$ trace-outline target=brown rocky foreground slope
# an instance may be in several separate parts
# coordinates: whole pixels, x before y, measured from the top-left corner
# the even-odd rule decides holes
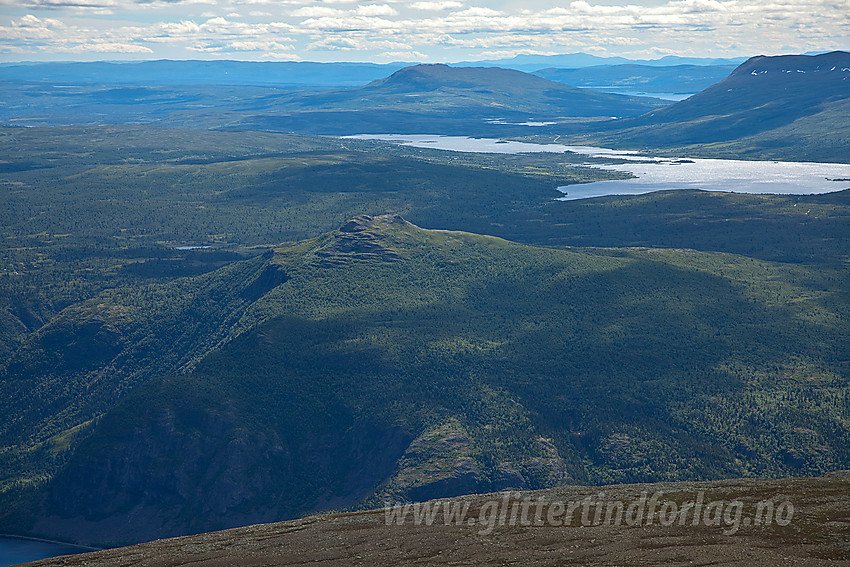
[[[568,487],[532,492],[496,493],[362,512],[319,515],[296,520],[164,540],[87,554],[46,560],[31,565],[142,566],[191,565],[195,566],[350,565],[378,566],[391,565],[742,565],[781,566],[850,565],[850,470],[818,478],[765,480],[732,480],[690,483],[667,483],[589,487]],[[414,515],[434,512],[432,525],[415,525]]]

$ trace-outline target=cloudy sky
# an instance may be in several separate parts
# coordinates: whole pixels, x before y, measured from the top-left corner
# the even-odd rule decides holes
[[[670,54],[719,57],[850,49],[850,0],[645,0],[639,1],[597,0],[514,0],[492,1],[464,0],[376,0],[370,3],[347,0],[0,0],[0,61],[158,59],[308,60],[313,61],[416,61],[435,62],[502,58],[522,54],[590,53],[603,56],[618,55],[634,58],[655,58]]]

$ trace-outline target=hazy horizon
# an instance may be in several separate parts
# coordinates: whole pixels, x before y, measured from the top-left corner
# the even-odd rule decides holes
[[[523,57],[539,57],[542,62],[544,57],[552,58],[580,56],[599,57],[599,62],[576,66],[611,65],[633,63],[637,64],[661,61],[667,58],[700,60],[704,61],[725,60],[745,60],[751,57],[764,54],[754,54],[735,57],[710,57],[688,56],[672,54],[652,59],[636,59],[620,56],[596,56],[582,52],[562,53],[540,56],[521,54],[516,56],[497,59],[435,60],[405,60],[383,61],[360,59],[344,59],[329,61],[306,59],[289,61],[228,58],[205,59],[196,57],[176,58],[163,57],[157,58],[122,59],[114,58],[92,59],[73,58],[44,60],[28,59],[0,61],[0,65],[67,63],[104,63],[127,64],[159,62],[197,62],[201,63],[224,62],[247,63],[297,63],[355,65],[374,65],[383,66],[397,64],[432,64],[456,65],[481,62],[517,60],[517,65],[527,64]],[[805,52],[806,56],[826,53],[825,51]],[[798,53],[783,53],[777,55],[798,55]]]

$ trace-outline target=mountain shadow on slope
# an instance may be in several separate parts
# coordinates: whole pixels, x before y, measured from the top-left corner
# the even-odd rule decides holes
[[[53,354],[28,376],[27,407],[43,407],[43,427],[54,427],[69,446],[69,456],[51,482],[37,492],[28,532],[94,543],[119,543],[296,516],[318,510],[509,488],[534,489],[566,483],[599,483],[806,474],[846,467],[849,461],[842,319],[848,311],[844,295],[818,287],[792,269],[737,256],[686,251],[640,250],[590,253],[529,247],[486,236],[419,229],[395,215],[357,217],[338,230],[311,240],[279,246],[273,253],[137,294],[106,294],[64,314],[62,326],[45,330],[36,343]],[[60,329],[86,325],[97,315],[123,337],[122,351],[109,361],[96,360],[67,377]],[[288,277],[251,302],[239,290],[267,288],[272,268]],[[64,378],[68,391],[46,403],[30,403]],[[132,382],[138,385],[119,404],[98,398]],[[32,424],[36,418],[13,404],[9,394],[4,412]],[[87,434],[72,438],[58,419],[72,426],[88,422]],[[23,526],[23,512],[10,507],[3,522]],[[21,369],[37,361],[20,358]]]

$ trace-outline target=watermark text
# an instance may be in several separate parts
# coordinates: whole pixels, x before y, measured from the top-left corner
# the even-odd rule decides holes
[[[664,491],[643,492],[636,498],[629,500],[606,498],[605,491],[573,501],[553,500],[510,492],[502,493],[501,498],[485,501],[473,507],[471,501],[459,500],[435,501],[386,505],[384,511],[386,524],[426,526],[439,525],[462,525],[477,526],[479,534],[488,535],[501,526],[589,527],[594,526],[716,526],[726,535],[733,535],[746,528],[772,525],[787,526],[793,520],[794,506],[789,500],[777,501],[770,499],[748,504],[741,500],[707,500],[703,490],[686,499],[677,493],[677,498],[665,497]]]

